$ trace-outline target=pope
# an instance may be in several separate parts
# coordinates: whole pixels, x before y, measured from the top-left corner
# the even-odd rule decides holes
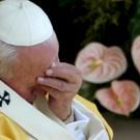
[[[56,34],[48,17],[41,8],[32,2],[27,0],[5,0],[0,2],[0,75],[0,140],[59,140],[61,139],[66,140],[112,140],[112,130],[97,110],[96,106],[76,94],[79,90],[82,84],[81,74],[73,65],[59,61],[59,45]]]

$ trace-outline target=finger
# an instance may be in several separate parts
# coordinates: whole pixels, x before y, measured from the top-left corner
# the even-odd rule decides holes
[[[62,80],[54,78],[42,78],[44,77],[40,78],[42,77],[38,78],[38,81],[39,83],[44,85],[45,86],[56,89],[57,90],[63,92],[77,92],[78,88],[79,89],[76,84],[74,84],[68,83]]]
[[[46,91],[47,91],[47,92],[49,96],[49,100],[50,98],[51,97],[60,101],[61,103],[61,100],[65,100],[66,101],[70,100],[74,97],[76,93],[72,94],[70,93],[72,92],[61,92],[56,89],[49,87],[43,86],[42,84],[41,88]]]
[[[64,80],[70,83],[76,83],[81,82],[81,75],[79,71],[72,65],[65,63],[61,63],[55,67],[52,68],[46,71],[46,75],[49,76],[59,78]]]

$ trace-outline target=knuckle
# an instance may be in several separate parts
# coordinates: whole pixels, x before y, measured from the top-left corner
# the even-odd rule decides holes
[[[63,82],[59,82],[58,84],[58,88],[62,91],[65,91],[65,84]]]

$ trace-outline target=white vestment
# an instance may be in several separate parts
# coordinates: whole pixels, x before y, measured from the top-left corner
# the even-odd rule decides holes
[[[108,134],[102,121],[92,112],[78,101],[74,99],[72,108],[74,109],[76,121],[66,124],[63,122],[51,112],[49,108],[47,103],[47,99],[41,96],[37,98],[38,99],[34,102],[34,106],[30,104],[18,95],[16,92],[6,85],[4,83],[0,82],[0,87],[1,106],[0,111],[7,116],[16,123],[29,135],[29,139],[36,140],[86,140],[109,140]]]

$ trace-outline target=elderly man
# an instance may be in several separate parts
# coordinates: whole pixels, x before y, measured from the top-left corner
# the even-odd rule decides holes
[[[72,65],[65,63],[59,61],[58,53],[59,47],[56,35],[46,14],[35,4],[27,0],[7,0],[0,2],[0,79],[1,77],[0,86],[0,140],[73,140],[112,140],[112,131],[108,125],[101,116],[94,105],[79,96],[78,96],[73,100],[74,96],[78,91],[82,83],[82,79],[79,71]]]

